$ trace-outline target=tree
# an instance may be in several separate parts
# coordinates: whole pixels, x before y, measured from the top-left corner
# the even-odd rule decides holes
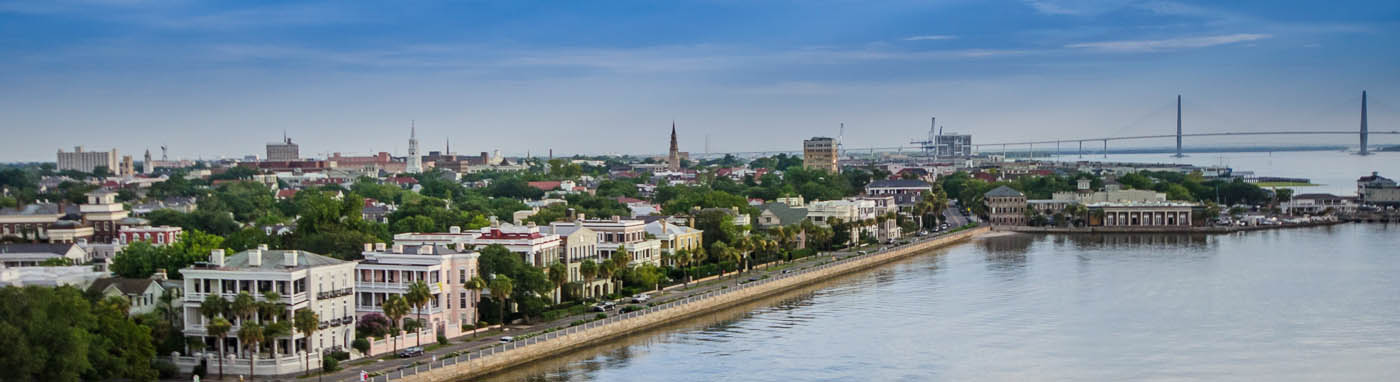
[[[220,316],[212,319],[206,327],[207,333],[219,339],[218,352],[219,350],[219,374],[221,380],[224,375],[223,368],[223,361],[225,357],[224,353],[226,345],[226,338],[232,325],[228,320]]]
[[[264,335],[263,328],[254,322],[245,321],[240,324],[241,326],[237,333],[237,337],[247,353],[249,358],[249,372],[250,380],[254,379],[255,373],[254,364],[256,360],[257,344],[264,340]]]
[[[508,321],[505,315],[505,307],[514,288],[513,282],[508,276],[502,275],[497,275],[490,283],[490,288],[493,298],[496,299],[499,305],[499,315],[503,329]]]
[[[479,276],[473,276],[464,287],[473,291],[475,301],[479,301],[481,290],[487,288],[487,282]],[[473,319],[473,324],[480,322],[480,314],[479,309],[473,309],[474,316]]]
[[[564,263],[556,262],[548,267],[548,280],[555,286],[554,295],[554,303],[558,304],[562,302],[562,288],[564,284],[568,282],[567,267]]]
[[[672,258],[677,268],[681,269],[683,273],[683,288],[687,287],[691,277],[687,267],[690,265],[693,258],[690,250],[686,249],[679,249],[674,251]]]
[[[580,265],[580,270],[579,268],[580,275],[585,281],[585,285],[590,284],[593,282],[599,271],[599,266],[594,260],[590,259],[583,261]]]
[[[391,333],[394,339],[394,350],[397,350],[397,340],[399,336],[401,327],[402,319],[409,312],[410,308],[409,304],[398,294],[392,294],[382,304],[382,309],[387,317],[391,320],[393,333]]]
[[[308,308],[304,308],[296,311],[293,317],[295,329],[303,335],[306,348],[304,352],[305,364],[305,374],[309,375],[310,340],[312,336],[319,328],[319,318],[314,310]]]
[[[612,264],[613,271],[612,275],[617,283],[617,289],[620,290],[624,287],[622,276],[631,268],[632,257],[630,252],[623,245],[619,245],[616,251],[614,252],[609,260]]]
[[[281,319],[286,310],[284,304],[282,303],[280,294],[274,291],[269,291],[264,293],[264,301],[261,305],[263,315],[268,317],[273,321],[264,326],[264,336],[271,342],[272,357],[276,360],[278,353],[276,342],[277,338],[291,334],[292,329],[290,323]]]
[[[407,292],[404,296],[407,303],[415,308],[420,326],[425,324],[422,317],[424,310],[427,308],[434,297],[428,285],[422,280],[418,280],[408,286]],[[421,347],[422,334],[420,330],[417,336],[417,345]]]

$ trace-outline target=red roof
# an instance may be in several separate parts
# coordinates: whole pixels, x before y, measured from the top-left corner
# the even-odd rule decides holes
[[[387,180],[390,182],[402,185],[405,184],[417,184],[418,182],[416,178],[410,177],[392,177]]]
[[[549,191],[554,190],[559,188],[561,181],[532,181],[527,183],[529,186],[534,187],[543,191]]]
[[[299,190],[295,189],[280,189],[276,194],[276,198],[280,199],[284,199],[291,198],[295,196]]]
[[[617,201],[620,203],[624,204],[639,203],[644,203],[645,201],[638,199],[627,197],[617,197]]]

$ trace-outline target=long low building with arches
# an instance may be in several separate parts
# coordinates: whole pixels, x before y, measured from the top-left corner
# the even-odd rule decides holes
[[[1119,203],[1108,202],[1088,204],[1095,219],[1091,219],[1091,225],[1111,226],[1149,227],[1154,226],[1191,226],[1196,224],[1193,214],[1193,209],[1199,206],[1195,203],[1166,201],[1162,202]]]

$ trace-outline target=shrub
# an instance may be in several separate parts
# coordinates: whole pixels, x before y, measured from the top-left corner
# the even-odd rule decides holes
[[[481,328],[485,328],[491,325],[487,322],[483,321],[476,323],[476,328],[480,329]]]
[[[328,355],[323,357],[323,370],[326,372],[333,372],[339,369],[339,361],[332,356]]]
[[[627,313],[633,312],[636,311],[644,309],[641,306],[637,305],[626,305],[620,312]]]
[[[438,344],[443,345],[447,345],[449,342],[447,338],[444,334],[440,333],[438,333],[436,340]]]
[[[202,359],[201,358],[201,362],[194,367],[192,373],[194,375],[200,376],[203,380],[207,373],[207,361]]]
[[[575,320],[570,323],[570,326],[576,326],[581,325],[586,323],[588,321],[582,320]]]
[[[357,320],[356,325],[356,335],[362,337],[366,336],[380,338],[384,338],[389,331],[390,323],[387,317],[379,313],[371,313]]]
[[[343,351],[333,351],[329,353],[330,357],[338,361],[342,361],[350,359],[350,353]]]
[[[367,354],[371,347],[370,341],[363,337],[355,339],[352,343],[352,347],[358,351],[363,354]]]
[[[179,372],[179,368],[172,362],[166,359],[157,359],[152,362],[152,366],[159,374],[160,378],[172,378],[178,376]]]
[[[595,319],[600,319],[598,320],[605,319],[608,317],[607,313],[600,313],[602,312],[595,314]]]

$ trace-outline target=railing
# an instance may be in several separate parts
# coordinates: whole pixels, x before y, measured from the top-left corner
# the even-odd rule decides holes
[[[324,299],[337,297],[346,296],[354,294],[354,288],[343,288],[327,291],[322,291],[317,294],[318,299]]]
[[[580,325],[567,327],[556,331],[534,335],[514,342],[499,344],[426,363],[421,365],[415,363],[407,367],[387,371],[368,380],[373,381],[388,381],[412,375],[512,351],[521,348],[573,335],[585,331],[640,317],[649,314],[721,296],[793,277],[829,269],[933,240],[940,239],[966,230],[958,230],[912,240],[907,244],[897,245],[870,250],[865,254],[852,254],[789,273],[773,275],[750,282],[743,282],[727,289],[712,290],[632,312],[614,315],[604,319],[591,321]]]

